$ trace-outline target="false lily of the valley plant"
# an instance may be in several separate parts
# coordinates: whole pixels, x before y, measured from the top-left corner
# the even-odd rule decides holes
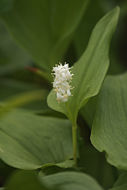
[[[116,5],[116,1],[96,0],[94,2],[89,0],[70,0],[66,1],[62,0],[1,0],[0,3],[0,68],[0,90],[1,88],[0,99],[0,190],[66,190],[127,190],[127,184],[127,91],[127,74],[124,67],[119,63],[117,50],[119,45],[118,41],[124,36],[120,33],[123,29],[122,24],[126,14],[125,8],[126,4],[120,2],[122,12],[120,20],[120,8],[111,6]],[[114,37],[111,45],[113,34]]]

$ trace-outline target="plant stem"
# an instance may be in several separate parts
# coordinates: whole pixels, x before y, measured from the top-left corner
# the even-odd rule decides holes
[[[75,123],[72,127],[72,133],[73,147],[73,158],[75,162],[75,166],[77,166],[77,126]]]

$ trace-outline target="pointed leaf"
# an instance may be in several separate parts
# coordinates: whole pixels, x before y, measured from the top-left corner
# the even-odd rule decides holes
[[[72,91],[73,96],[71,97],[67,103],[58,103],[56,100],[56,96],[54,91],[51,91],[51,92],[48,97],[48,104],[51,108],[64,113],[71,119],[69,120],[75,121],[77,116],[78,112],[83,105],[87,102],[89,98],[98,94],[100,88],[106,74],[109,64],[109,49],[111,38],[114,32],[118,20],[119,12],[119,8],[117,7],[111,11],[107,14],[98,22],[93,31],[87,48],[85,52],[80,59],[74,66],[72,71],[74,75],[73,78],[72,83],[72,87],[75,87]]]
[[[61,163],[70,158],[72,158],[73,153],[72,148],[72,144],[71,129],[70,122],[67,120],[48,117],[40,117],[26,111],[16,110],[12,112],[5,115],[0,121],[0,158],[5,162],[11,166],[18,168],[25,169],[34,169],[42,167],[48,165]]]

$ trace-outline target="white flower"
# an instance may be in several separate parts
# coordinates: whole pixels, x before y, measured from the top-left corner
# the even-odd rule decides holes
[[[60,64],[54,67],[53,68],[53,72],[54,78],[53,87],[56,93],[57,98],[58,102],[64,102],[68,101],[68,97],[71,96],[71,87],[70,83],[72,79],[73,74],[70,71],[71,68],[69,68],[69,65],[65,63],[63,66],[60,62]]]

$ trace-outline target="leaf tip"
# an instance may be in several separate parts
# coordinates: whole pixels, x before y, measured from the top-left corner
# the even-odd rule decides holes
[[[118,20],[120,13],[120,7],[118,6],[117,5],[114,9],[114,13],[116,16],[117,20]]]

